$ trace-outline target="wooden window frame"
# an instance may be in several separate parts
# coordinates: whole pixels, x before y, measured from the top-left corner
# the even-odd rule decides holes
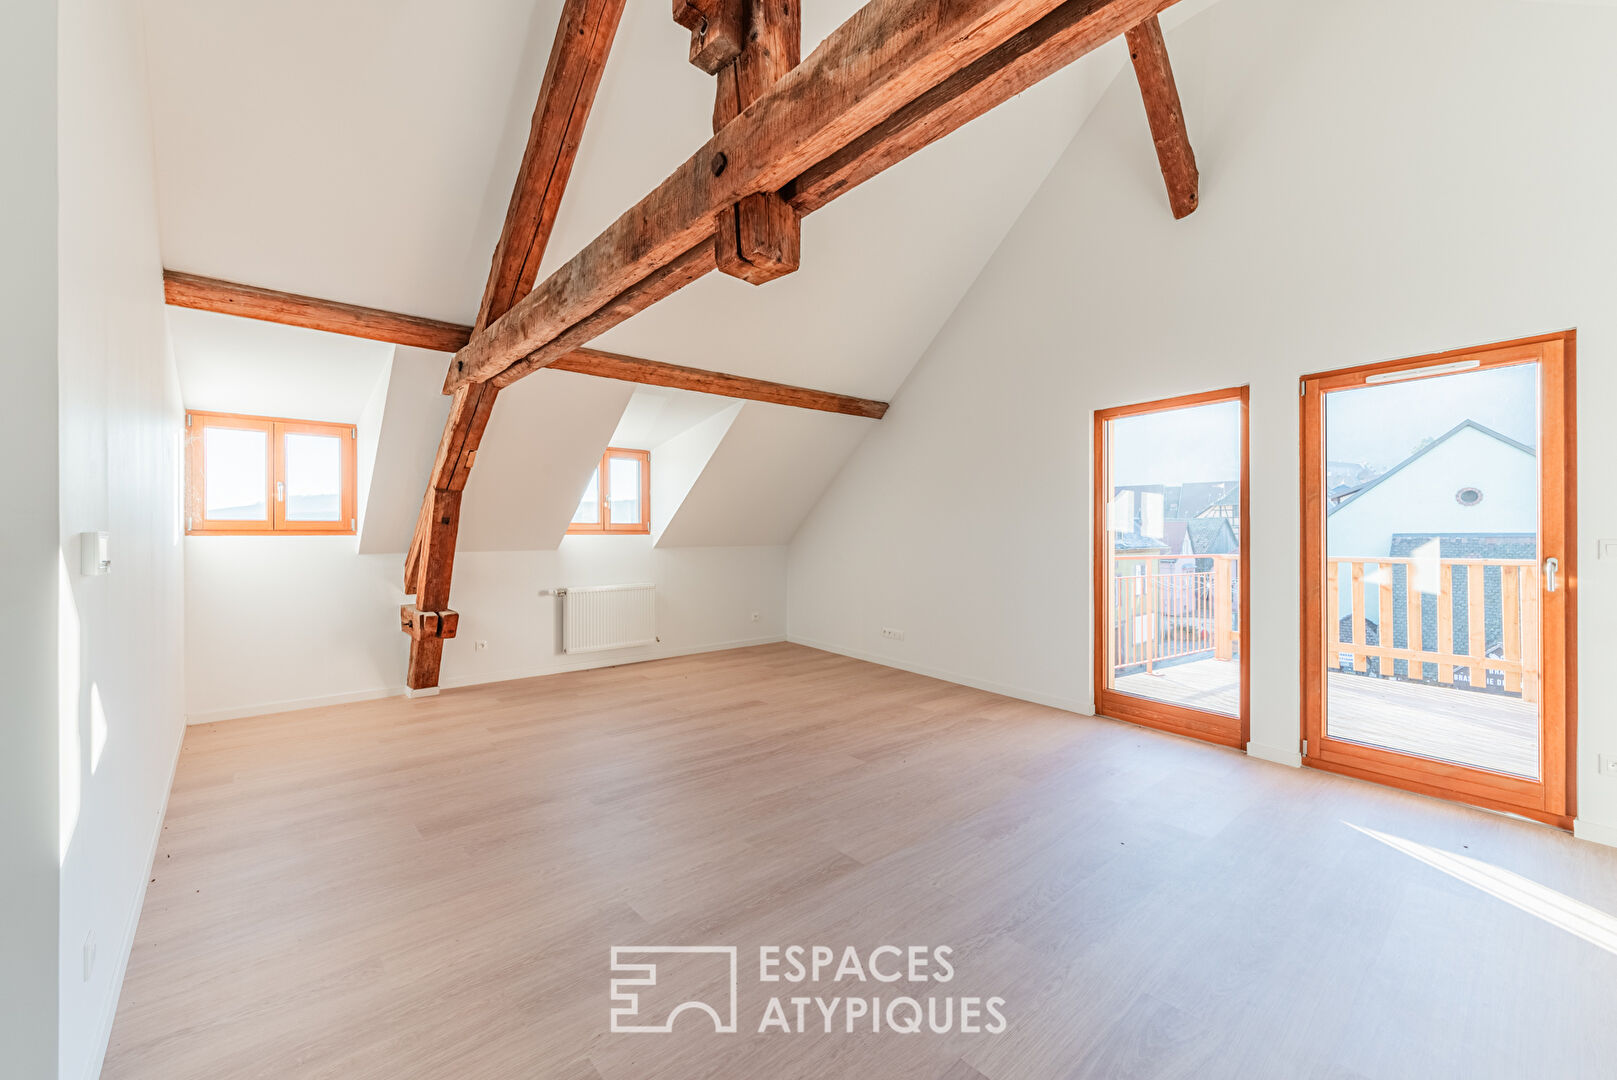
[[[357,535],[357,427],[348,424],[190,410],[186,414],[186,535],[282,535]],[[265,499],[271,515],[264,521],[211,520],[205,518],[205,457],[203,431],[210,427],[262,431],[266,436],[268,456],[265,478]],[[276,484],[284,481],[284,440],[288,434],[311,434],[338,438],[342,451],[342,486],[340,519],[332,522],[287,521],[284,504],[275,498]]]
[[[1242,386],[1099,410],[1094,413],[1093,554],[1093,671],[1096,714],[1243,750],[1250,738],[1250,700],[1252,648],[1249,497],[1250,481],[1249,387]],[[1112,632],[1109,624],[1112,562],[1106,508],[1109,489],[1107,422],[1132,416],[1178,410],[1231,401],[1239,402],[1241,454],[1238,507],[1238,531],[1238,606],[1240,691],[1238,716],[1205,711],[1129,694],[1110,688]]]
[[[1330,738],[1326,722],[1326,650],[1321,644],[1303,645],[1301,671],[1301,733],[1305,742],[1304,765],[1433,796],[1513,813],[1569,829],[1576,813],[1577,665],[1576,331],[1564,332],[1321,373],[1301,379],[1300,465],[1302,591],[1300,641],[1322,644],[1327,636],[1323,583],[1326,579],[1324,444],[1325,395],[1334,390],[1364,387],[1366,376],[1475,360],[1477,371],[1532,362],[1540,363],[1542,428],[1539,449],[1541,505],[1561,505],[1561,516],[1545,515],[1540,522],[1540,559],[1553,555],[1560,560],[1561,588],[1543,598],[1542,656],[1560,653],[1563,663],[1542,669],[1539,780],[1535,780]],[[1435,371],[1409,378],[1438,377],[1453,371]]]
[[[569,523],[567,535],[649,535],[651,518],[650,451],[609,447],[596,465],[598,521],[594,523]],[[634,459],[640,461],[640,478],[641,482],[640,503],[641,513],[639,522],[630,524],[614,524],[610,522],[609,462],[614,458]]]

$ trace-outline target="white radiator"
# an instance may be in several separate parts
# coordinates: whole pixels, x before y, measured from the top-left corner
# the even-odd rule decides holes
[[[562,645],[564,653],[585,653],[647,645],[656,642],[656,601],[654,584],[622,585],[568,588],[555,590],[562,603]]]

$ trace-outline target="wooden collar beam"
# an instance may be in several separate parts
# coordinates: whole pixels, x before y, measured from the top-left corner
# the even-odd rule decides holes
[[[750,194],[781,191],[822,162],[833,159],[943,85],[946,100],[930,100],[862,155],[864,175],[873,175],[1172,4],[1171,0],[872,0],[648,195],[457,354],[446,376],[445,392],[495,378],[502,386],[588,342],[573,331],[586,325],[592,337],[672,291],[651,286],[675,266],[674,288],[705,273],[699,249],[711,246],[718,215]]]

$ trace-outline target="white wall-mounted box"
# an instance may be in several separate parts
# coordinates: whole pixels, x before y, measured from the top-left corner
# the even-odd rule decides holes
[[[110,573],[110,534],[104,532],[81,532],[80,540],[81,572],[87,576],[98,576]]]

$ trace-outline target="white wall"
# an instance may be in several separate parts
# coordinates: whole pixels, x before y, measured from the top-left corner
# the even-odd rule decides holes
[[[60,536],[67,588],[62,605],[62,710],[69,731],[63,745],[65,854],[60,872],[60,1076],[89,1078],[98,1072],[144,893],[183,728],[183,580],[180,543],[181,405],[165,324],[144,64],[134,12],[128,0],[63,0],[60,11]],[[97,578],[79,574],[78,533],[99,530],[111,533],[112,574]],[[87,978],[83,958],[86,937],[94,937],[96,959]]]
[[[5,1071],[28,1077],[53,1077],[57,1051],[58,802],[57,645],[58,568],[57,351],[57,128],[57,6],[54,0],[16,0],[0,6],[0,141],[7,159],[0,173],[0,347],[7,397],[6,423],[0,424],[0,458],[13,464],[7,484],[6,513],[0,516],[0,679],[5,703],[0,708],[0,1045]]]
[[[1201,210],[1181,223],[1170,217],[1137,89],[1126,76],[1114,84],[854,459],[800,531],[791,548],[790,637],[1083,710],[1090,706],[1090,441],[1094,408],[1250,382],[1254,672],[1297,671],[1298,379],[1300,374],[1577,326],[1579,331],[1582,694],[1578,767],[1580,823],[1617,839],[1617,781],[1595,775],[1595,753],[1617,753],[1617,707],[1597,679],[1617,643],[1617,570],[1595,560],[1594,537],[1617,535],[1617,506],[1609,496],[1617,435],[1603,414],[1617,392],[1617,203],[1608,195],[1617,142],[1605,136],[1617,96],[1617,10],[1505,0],[1362,0],[1349,4],[1279,0],[1224,0],[1168,38],[1203,179]],[[1295,762],[1299,734],[1297,680],[1259,677],[1252,688],[1252,749]],[[904,642],[879,638],[882,625],[907,630]],[[1071,493],[1052,509],[1051,489]]]
[[[647,536],[575,536],[564,539],[557,551],[461,552],[456,560],[451,604],[461,613],[459,636],[446,643],[441,681],[445,687],[779,640],[785,636],[785,547],[656,550]],[[402,693],[409,641],[398,629],[403,554],[358,555],[352,537],[191,537],[187,539],[187,710],[193,723]],[[539,592],[560,587],[647,581],[658,584],[660,642],[657,646],[575,658],[559,653],[556,599]],[[486,650],[474,650],[476,640],[489,642]]]

